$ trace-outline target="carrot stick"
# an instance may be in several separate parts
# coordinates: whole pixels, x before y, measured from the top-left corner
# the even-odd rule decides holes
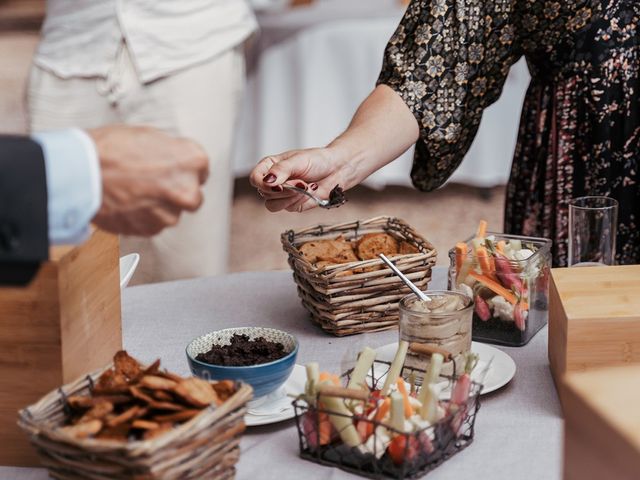
[[[399,377],[397,380],[398,391],[402,394],[403,398],[405,418],[410,418],[413,414],[413,409],[410,403],[408,394],[406,390],[405,383],[403,379]]]
[[[478,228],[476,234],[476,238],[484,238],[486,235],[487,224],[486,220],[480,220]]]
[[[458,275],[461,270],[462,263],[468,252],[468,248],[467,244],[463,242],[456,243],[455,249],[456,259],[455,257],[456,263],[456,271]]]
[[[491,265],[489,253],[485,247],[481,246],[481,247],[476,248],[476,255],[483,274],[490,278],[494,276],[494,270],[492,270]]]
[[[505,251],[506,246],[506,242],[503,240],[501,240],[497,242],[496,249],[498,252],[506,256]]]
[[[339,386],[340,386],[340,381],[338,376],[337,375],[326,372],[321,372],[319,375],[319,382],[327,381],[331,381],[334,385]]]
[[[374,418],[375,422],[381,422],[389,411],[390,410],[391,402],[390,397],[389,399],[388,397],[384,399],[383,403],[379,406]]]
[[[319,436],[319,441],[320,445],[325,445],[331,443],[331,434],[332,426],[329,418],[328,413],[323,411],[324,412],[319,412],[318,420]],[[322,405],[321,408],[325,408]]]
[[[518,300],[514,294],[492,279],[487,277],[488,276],[478,274],[474,271],[470,271],[468,275],[475,279],[484,285],[495,293],[501,296],[510,303],[514,305],[518,304]],[[527,302],[520,302],[520,304],[526,311],[529,308]]]

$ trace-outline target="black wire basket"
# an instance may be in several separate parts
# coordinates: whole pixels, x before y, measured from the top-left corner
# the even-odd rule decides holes
[[[475,418],[480,406],[481,384],[472,381],[469,396],[465,404],[455,405],[447,401],[440,402],[447,412],[444,418],[433,424],[409,433],[402,432],[364,415],[351,417],[359,431],[372,431],[365,444],[353,447],[346,445],[337,433],[329,434],[321,429],[321,419],[328,414],[345,417],[349,415],[328,410],[322,407],[318,397],[314,405],[308,404],[302,396],[293,401],[299,438],[300,456],[316,463],[337,467],[346,471],[370,478],[414,479],[423,476],[473,442]],[[375,361],[367,378],[367,385],[375,392],[383,382],[390,366],[389,362]],[[425,371],[404,366],[402,373],[403,378],[423,378]],[[447,388],[451,390],[455,381],[455,376],[441,376],[441,380],[447,382]],[[393,440],[395,444],[395,455],[390,454],[388,447]],[[353,370],[349,370],[342,377],[347,383]]]

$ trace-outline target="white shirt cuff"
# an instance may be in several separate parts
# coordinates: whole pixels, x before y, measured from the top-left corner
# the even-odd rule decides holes
[[[77,129],[33,133],[32,138],[40,144],[44,152],[48,197],[49,240],[51,244],[72,244],[79,243],[86,239],[89,233],[89,225],[101,205],[102,196],[99,160],[93,141],[84,131]]]

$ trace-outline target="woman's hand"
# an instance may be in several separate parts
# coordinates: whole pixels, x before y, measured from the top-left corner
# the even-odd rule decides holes
[[[360,106],[347,130],[326,147],[303,150],[296,150],[264,158],[251,173],[250,182],[264,198],[267,209],[274,212],[285,209],[289,211],[302,211],[315,207],[316,203],[310,198],[282,187],[284,183],[307,189],[317,197],[328,199],[330,191],[337,185],[346,190],[355,186],[374,172],[396,158],[410,147],[419,138],[419,127],[416,119],[399,95],[386,85],[379,85]]]
[[[313,200],[304,195],[281,187],[285,183],[307,190],[315,196],[324,199],[329,198],[329,192],[338,184],[345,190],[352,187],[357,183],[354,164],[347,161],[340,152],[340,148],[329,146],[330,147],[290,151],[277,155],[269,156],[260,161],[250,175],[250,181],[264,199],[266,208],[273,212],[284,210],[301,212],[317,206]]]

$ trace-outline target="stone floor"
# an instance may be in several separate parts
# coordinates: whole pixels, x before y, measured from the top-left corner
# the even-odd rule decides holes
[[[359,187],[348,193],[349,203],[340,209],[328,210],[314,210],[300,214],[284,212],[273,214],[264,209],[255,191],[250,188],[246,179],[241,179],[236,182],[236,191],[233,209],[232,248],[229,267],[230,271],[261,270],[287,268],[286,257],[280,245],[280,233],[288,229],[325,223],[341,222],[368,218],[380,215],[389,215],[403,218],[435,245],[439,252],[438,263],[447,264],[446,252],[455,242],[465,238],[474,231],[479,219],[483,218],[488,221],[491,228],[501,230],[504,195],[504,188],[498,188],[485,192],[459,185],[449,185],[434,193],[424,194],[408,188],[392,187],[379,192]],[[25,131],[24,92],[29,64],[38,36],[32,33],[0,33],[0,57],[2,61],[0,72],[0,133],[17,133]]]

